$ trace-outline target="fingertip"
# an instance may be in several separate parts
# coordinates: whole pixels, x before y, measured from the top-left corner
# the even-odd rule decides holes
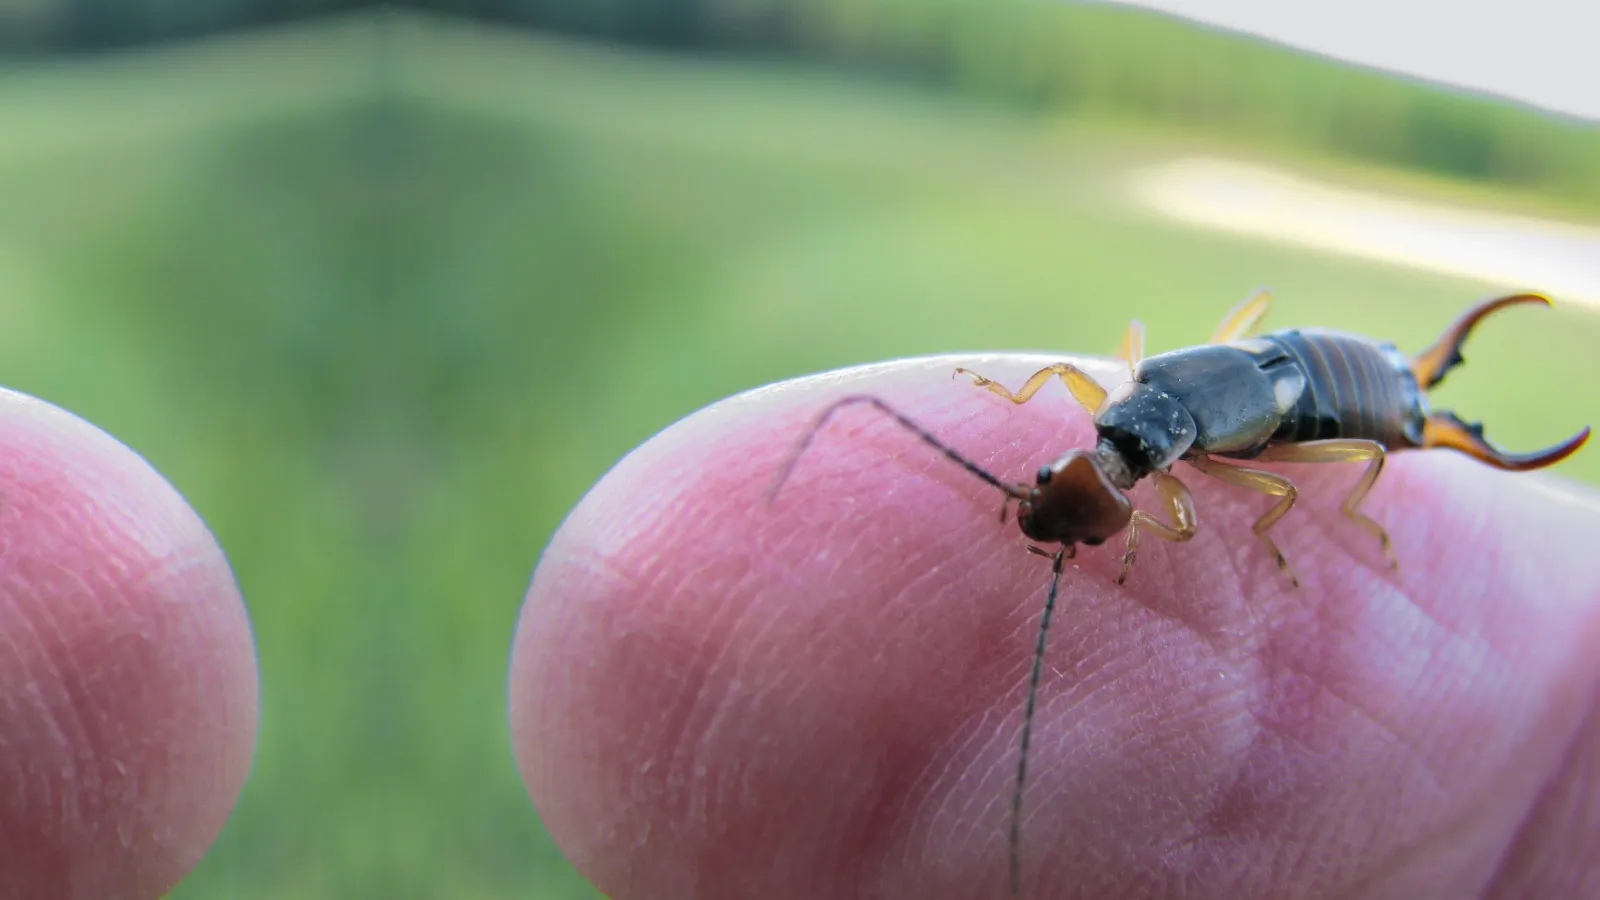
[[[544,824],[577,866],[613,898],[979,894],[1005,883],[1005,838],[1021,704],[1048,574],[1014,531],[993,522],[1001,497],[886,417],[865,409],[836,417],[813,441],[770,506],[765,491],[821,408],[843,396],[871,392],[995,476],[1009,481],[1093,437],[1091,417],[1057,384],[1022,406],[937,376],[961,365],[1012,387],[1060,357],[997,355],[896,361],[775,385],[706,408],[638,447],[586,495],[548,545],[526,596],[510,663],[509,708],[519,764]],[[1302,502],[1273,532],[1303,579],[1294,593],[1251,528],[1271,499],[1186,471],[1202,524],[1198,537],[1181,545],[1146,539],[1125,586],[1118,589],[1119,545],[1080,552],[1063,584],[1048,655],[1057,669],[1041,693],[1030,788],[1028,884],[1136,876],[1177,833],[1242,822],[1239,834],[1192,847],[1195,858],[1249,831],[1254,866],[1306,823],[1377,809],[1394,785],[1435,763],[1463,793],[1529,745],[1486,727],[1496,717],[1526,730],[1561,727],[1563,709],[1533,702],[1570,667],[1575,642],[1559,633],[1559,609],[1596,592],[1592,566],[1573,549],[1595,527],[1580,503],[1545,509],[1546,480],[1495,472],[1445,452],[1396,455],[1363,509],[1390,530],[1402,568],[1392,572],[1375,540],[1338,510],[1359,467],[1290,465]],[[1482,679],[1477,647],[1489,641],[1530,667],[1508,688]],[[1453,809],[1431,795],[1385,826],[1415,837]],[[1118,360],[1067,358],[1110,387],[1128,375]],[[1479,762],[1460,756],[1441,720],[1478,736]],[[1356,734],[1346,769],[1316,748],[1344,741],[1339,729]],[[1402,725],[1388,734],[1351,712],[1374,711]],[[1394,739],[1414,726],[1438,744]],[[1255,806],[1257,787],[1277,792],[1268,808]],[[1345,780],[1351,790],[1326,792],[1323,776]]]
[[[3,896],[137,898],[160,896],[187,874],[209,848],[232,808],[252,760],[258,721],[258,685],[253,643],[244,607],[225,557],[204,524],[178,493],[137,454],[81,419],[34,398],[0,392],[0,673],[0,886]]]

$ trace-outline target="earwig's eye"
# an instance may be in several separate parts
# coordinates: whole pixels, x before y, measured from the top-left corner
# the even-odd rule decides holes
[[[1052,476],[1052,470],[1050,466],[1046,465],[1041,467],[1037,474],[1037,483],[1040,485],[1048,484]]]

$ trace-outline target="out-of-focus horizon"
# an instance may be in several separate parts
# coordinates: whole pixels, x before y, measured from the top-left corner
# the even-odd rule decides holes
[[[173,897],[593,897],[540,826],[514,769],[504,718],[505,663],[517,611],[537,556],[574,502],[620,457],[674,420],[734,392],[803,373],[902,355],[1009,348],[1111,353],[1130,316],[1147,322],[1152,352],[1202,340],[1228,306],[1264,283],[1277,293],[1268,326],[1328,325],[1424,347],[1462,307],[1497,290],[1547,289],[1558,308],[1505,314],[1472,339],[1469,364],[1436,395],[1512,448],[1542,447],[1600,419],[1596,230],[1600,230],[1600,130],[1523,107],[1401,80],[1126,7],[1013,0],[625,0],[604,4],[501,0],[494,7],[434,0],[432,14],[349,13],[344,3],[269,4],[245,0],[0,0],[0,382],[82,414],[146,456],[193,502],[228,552],[255,623],[265,717],[252,778],[216,847]],[[1600,454],[1584,451],[1558,473],[1600,484]],[[287,26],[292,13],[343,12]]]

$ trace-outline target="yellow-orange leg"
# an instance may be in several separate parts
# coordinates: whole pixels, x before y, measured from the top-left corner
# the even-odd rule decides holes
[[[1212,344],[1222,344],[1248,336],[1260,323],[1268,311],[1272,297],[1268,289],[1262,288],[1239,303],[1225,316],[1214,332],[1211,340]]]
[[[1173,524],[1169,525],[1149,513],[1138,510],[1134,511],[1129,527],[1123,563],[1117,582],[1123,584],[1137,555],[1139,534],[1142,528],[1168,541],[1185,542],[1193,538],[1198,528],[1192,497],[1186,486],[1175,476],[1158,470],[1151,473],[1151,478],[1170,512]]]
[[[1127,362],[1131,370],[1135,369],[1144,358],[1145,350],[1145,329],[1143,323],[1138,319],[1132,319],[1124,336],[1118,356]]]
[[[964,368],[956,368],[956,374],[964,374],[972,377],[976,386],[983,387],[1016,404],[1025,403],[1053,377],[1059,376],[1079,403],[1092,413],[1098,410],[1107,393],[1091,376],[1071,364],[1059,363],[1040,370],[1032,375],[1015,394],[999,383]]]
[[[1373,487],[1383,468],[1386,456],[1385,447],[1373,441],[1352,439],[1332,439],[1270,446],[1256,458],[1265,461],[1324,463],[1369,460],[1365,471],[1347,495],[1342,504],[1343,513],[1378,539],[1391,568],[1398,568],[1398,561],[1393,551],[1390,537],[1380,524],[1359,510],[1359,506]]]
[[[1298,580],[1282,551],[1267,533],[1292,507],[1297,497],[1297,489],[1288,478],[1267,471],[1222,463],[1202,455],[1190,458],[1189,462],[1202,472],[1230,484],[1282,498],[1270,510],[1255,522],[1253,529],[1272,554],[1280,569],[1286,573],[1295,587],[1299,586]]]

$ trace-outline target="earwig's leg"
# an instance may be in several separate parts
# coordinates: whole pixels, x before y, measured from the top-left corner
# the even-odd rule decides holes
[[[1446,330],[1435,343],[1412,359],[1412,370],[1419,385],[1425,389],[1431,388],[1440,383],[1448,371],[1464,362],[1460,349],[1470,332],[1484,317],[1501,308],[1522,303],[1541,303],[1549,307],[1549,299],[1539,294],[1520,293],[1485,301],[1465,311]]]
[[[1342,508],[1345,514],[1378,539],[1392,569],[1398,567],[1398,560],[1394,553],[1389,535],[1380,524],[1359,510],[1359,506],[1374,485],[1384,466],[1386,452],[1383,446],[1373,441],[1345,439],[1333,439],[1268,446],[1257,458],[1264,461],[1305,462],[1309,463],[1370,461],[1365,471],[1343,501]]]
[[[1157,536],[1169,541],[1184,542],[1193,538],[1198,528],[1192,497],[1186,486],[1176,476],[1157,470],[1150,474],[1171,515],[1173,524],[1169,525],[1146,512],[1135,510],[1129,528],[1122,568],[1117,580],[1118,584],[1123,584],[1137,554],[1138,540],[1140,529],[1147,529]]]
[[[1217,327],[1211,339],[1211,343],[1220,344],[1243,338],[1249,334],[1258,326],[1268,310],[1271,299],[1271,292],[1263,287],[1242,301],[1231,310]]]
[[[1445,411],[1431,414],[1425,419],[1422,446],[1426,448],[1444,447],[1457,450],[1493,467],[1510,471],[1525,471],[1553,465],[1571,455],[1584,445],[1590,434],[1590,428],[1586,427],[1564,442],[1542,450],[1525,454],[1509,454],[1495,447],[1484,438],[1481,424],[1467,424],[1453,413]]]
[[[1129,364],[1130,369],[1137,367],[1144,357],[1145,343],[1145,329],[1142,322],[1138,319],[1132,319],[1130,323],[1124,337],[1118,356]]]
[[[1287,513],[1296,500],[1297,490],[1289,479],[1271,472],[1222,463],[1205,456],[1197,456],[1189,459],[1190,463],[1202,472],[1225,482],[1281,498],[1277,504],[1255,522],[1253,530],[1272,553],[1280,569],[1287,573],[1294,587],[1300,586],[1298,580],[1281,550],[1266,532]]]
[[[1015,394],[996,382],[964,368],[955,369],[957,374],[965,374],[972,377],[976,386],[983,387],[1016,404],[1025,403],[1054,376],[1059,376],[1079,403],[1091,412],[1095,412],[1106,397],[1106,390],[1089,375],[1071,364],[1060,363],[1040,370],[1030,377]]]

